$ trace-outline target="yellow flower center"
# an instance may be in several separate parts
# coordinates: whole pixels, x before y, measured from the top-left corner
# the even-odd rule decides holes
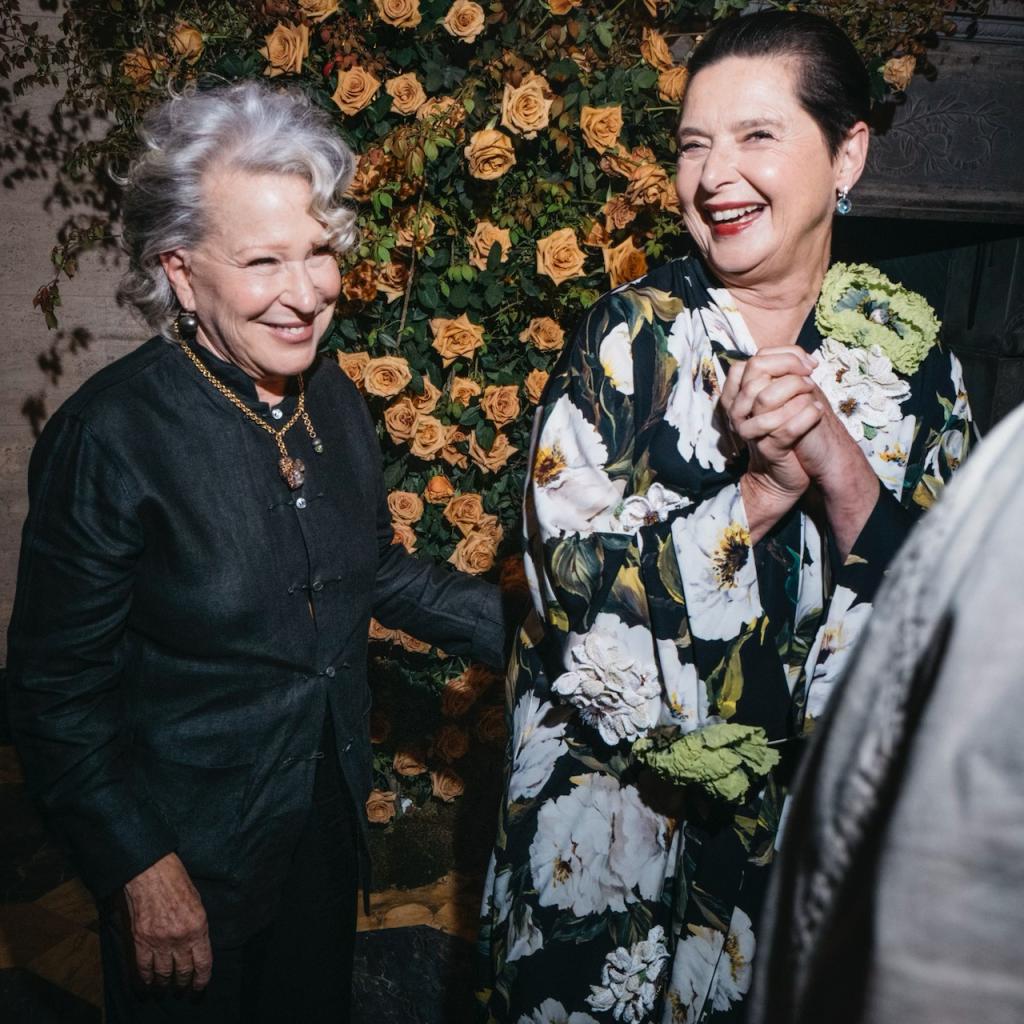
[[[571,877],[572,871],[571,864],[563,859],[556,859],[553,875],[553,879],[556,884],[564,884]]]
[[[883,461],[896,463],[900,465],[905,465],[907,461],[907,454],[900,444],[898,443],[891,448],[887,446],[880,454],[879,456]]]
[[[556,444],[550,447],[540,448],[537,453],[533,473],[534,482],[539,486],[546,487],[553,483],[567,467],[566,459],[559,446]]]
[[[736,587],[736,576],[746,563],[749,556],[750,536],[749,531],[739,523],[732,522],[721,534],[716,551],[712,556],[713,572],[719,589],[730,589]]]

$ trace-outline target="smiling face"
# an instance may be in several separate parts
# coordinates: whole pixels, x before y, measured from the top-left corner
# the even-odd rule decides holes
[[[287,378],[306,370],[313,361],[320,340],[330,323],[340,288],[340,274],[323,225],[310,215],[311,186],[299,176],[214,170],[204,182],[204,204],[209,226],[201,243],[193,250],[163,254],[163,264],[183,308],[195,311],[199,321],[198,341],[223,359],[242,369],[256,384],[259,395],[266,400],[282,394]]]
[[[677,186],[687,227],[712,270],[729,286],[768,287],[795,276],[823,274],[828,264],[832,218],[838,187],[851,187],[859,173],[846,142],[833,161],[820,128],[797,99],[794,59],[729,57],[700,70],[688,84],[680,120]],[[865,143],[858,130],[857,151]]]

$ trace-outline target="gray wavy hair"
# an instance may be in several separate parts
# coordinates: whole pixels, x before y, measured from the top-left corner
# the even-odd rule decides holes
[[[340,255],[356,242],[356,214],[343,198],[355,170],[355,158],[327,115],[298,90],[273,88],[257,81],[204,89],[189,88],[148,113],[139,134],[146,148],[121,181],[125,186],[123,213],[125,243],[130,265],[117,291],[118,302],[133,307],[152,328],[165,332],[181,308],[160,263],[160,254],[179,248],[194,248],[202,239],[207,228],[202,191],[203,176],[213,167],[251,172],[297,175],[309,182],[312,194],[310,214],[327,227],[329,245]]]

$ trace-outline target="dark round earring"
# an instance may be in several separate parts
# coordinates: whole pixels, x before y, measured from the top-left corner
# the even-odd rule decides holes
[[[173,329],[179,341],[193,339],[197,333],[198,325],[198,319],[195,313],[191,311],[181,310],[173,322]]]

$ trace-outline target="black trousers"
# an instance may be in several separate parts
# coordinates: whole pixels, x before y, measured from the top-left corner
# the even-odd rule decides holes
[[[101,917],[101,941],[105,994],[106,1024],[185,1022],[200,1024],[275,1024],[292,1021],[308,1024],[346,1024],[350,1019],[351,983],[356,918],[358,866],[354,812],[337,766],[330,722],[325,727],[324,758],[318,762],[313,807],[298,844],[274,922],[239,947],[213,950],[213,970],[209,986],[200,994],[140,987],[131,960],[131,946],[120,915],[107,914]]]

